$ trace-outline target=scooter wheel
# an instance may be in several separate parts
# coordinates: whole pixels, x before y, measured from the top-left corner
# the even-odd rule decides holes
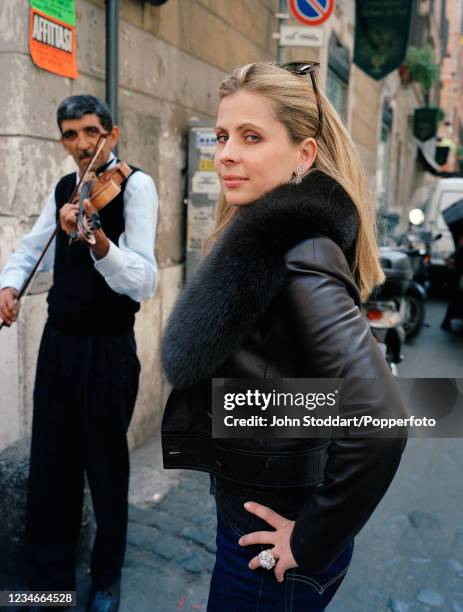
[[[407,293],[404,297],[406,304],[406,309],[407,315],[405,318],[403,325],[405,332],[406,339],[408,340],[416,336],[423,327],[425,319],[425,301],[412,293]]]

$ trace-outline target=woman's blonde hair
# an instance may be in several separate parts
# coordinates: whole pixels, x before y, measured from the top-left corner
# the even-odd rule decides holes
[[[367,183],[366,175],[354,145],[334,108],[325,95],[320,92],[323,121],[321,133],[317,138],[317,153],[312,167],[321,170],[334,179],[342,186],[355,204],[359,218],[359,228],[352,271],[363,301],[367,299],[374,287],[384,282],[384,276],[379,260],[374,213],[373,199]],[[242,89],[260,94],[273,101],[277,118],[287,129],[290,139],[296,144],[315,135],[318,124],[318,113],[316,99],[309,75],[296,75],[283,68],[272,63],[259,62],[246,65],[237,69],[220,84],[218,101]],[[215,228],[206,243],[206,252],[229,224],[239,208],[228,204],[221,193],[217,207]]]

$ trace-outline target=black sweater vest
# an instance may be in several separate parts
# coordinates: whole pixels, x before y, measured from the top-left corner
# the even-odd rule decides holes
[[[127,296],[118,294],[111,289],[103,277],[96,269],[88,247],[81,243],[69,244],[69,237],[61,228],[57,234],[56,240],[53,284],[48,296],[48,310],[50,323],[59,328],[79,333],[94,333],[99,331],[106,333],[124,331],[133,328],[135,314],[141,306]],[[117,245],[119,237],[124,230],[123,196],[126,184],[124,181],[120,194],[100,211],[102,226],[109,240]],[[75,186],[76,173],[65,175],[58,183],[55,189],[57,222],[59,219],[59,210],[69,199]]]

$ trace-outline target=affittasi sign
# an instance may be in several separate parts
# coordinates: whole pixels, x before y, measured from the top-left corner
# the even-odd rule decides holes
[[[367,74],[376,80],[382,79],[399,66],[402,62],[405,56],[409,32],[412,2],[407,0],[356,0],[356,13],[354,63]]]
[[[43,69],[56,74],[74,79],[78,77],[76,58],[75,0],[30,0],[29,48],[32,60],[38,66]]]

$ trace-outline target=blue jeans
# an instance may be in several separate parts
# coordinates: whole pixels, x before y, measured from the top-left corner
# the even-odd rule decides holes
[[[269,547],[255,545],[242,548],[237,542],[243,534],[237,527],[227,527],[219,517],[217,529],[217,547],[216,560],[212,574],[207,612],[320,612],[324,610],[339,587],[347,571],[353,553],[353,541],[335,562],[323,574],[309,574],[296,567],[286,571],[283,583],[277,583],[273,570],[260,569],[252,570],[248,568],[248,562],[262,550]]]

